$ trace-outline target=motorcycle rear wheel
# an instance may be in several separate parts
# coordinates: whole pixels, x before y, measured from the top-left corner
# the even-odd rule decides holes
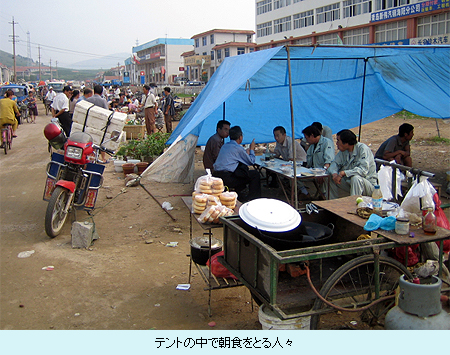
[[[67,201],[69,197],[69,191],[61,186],[57,186],[54,190],[51,197],[46,211],[45,220],[45,230],[48,236],[52,238],[56,237],[60,232],[66,220],[68,213],[64,211]]]

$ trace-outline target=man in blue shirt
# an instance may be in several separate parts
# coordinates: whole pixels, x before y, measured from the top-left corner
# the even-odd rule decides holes
[[[241,202],[245,202],[260,197],[261,195],[260,179],[259,174],[256,170],[249,170],[248,166],[255,164],[255,152],[254,154],[255,143],[254,138],[250,145],[250,148],[246,150],[240,145],[243,140],[243,133],[239,126],[230,127],[229,135],[230,141],[222,146],[216,161],[213,166],[214,170],[213,175],[222,179],[225,186],[235,189]],[[248,183],[249,192],[247,196],[243,195],[243,192]]]

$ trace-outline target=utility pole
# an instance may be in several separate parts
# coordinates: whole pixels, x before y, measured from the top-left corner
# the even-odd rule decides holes
[[[50,64],[50,80],[53,81],[52,71],[51,62],[51,58],[49,62]]]
[[[56,79],[58,79],[58,71],[57,67],[58,61],[54,62],[56,63],[55,70],[56,68]]]
[[[30,33],[31,32],[27,31],[27,58],[29,59],[28,61],[30,67],[32,63],[31,49],[30,38]]]
[[[39,69],[39,78],[38,85],[39,83],[42,79],[41,74],[41,62],[40,49],[40,45],[38,45],[38,53]]]
[[[14,70],[14,81],[16,81],[16,54],[15,49],[16,37],[19,37],[15,35],[15,24],[19,24],[18,23],[14,21],[14,17],[12,17],[12,22],[8,22],[11,24],[12,24],[13,31],[13,35],[9,37],[12,37],[13,47],[13,52]]]

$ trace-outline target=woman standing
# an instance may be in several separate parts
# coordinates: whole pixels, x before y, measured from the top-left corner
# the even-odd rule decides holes
[[[38,115],[37,104],[36,98],[32,90],[31,92],[30,90],[29,95],[27,98],[27,103],[29,114],[31,121],[31,123],[36,123],[36,116]]]
[[[80,97],[80,91],[78,90],[73,90],[71,98],[69,100],[69,112],[71,119],[72,119],[74,111],[75,106],[79,97]]]

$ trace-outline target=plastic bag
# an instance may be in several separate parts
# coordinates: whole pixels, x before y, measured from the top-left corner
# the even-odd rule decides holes
[[[214,223],[216,224],[220,222],[218,217],[231,215],[235,212],[233,210],[221,205],[213,205],[207,207],[202,214],[198,217],[198,221],[201,223]]]
[[[436,217],[436,222],[437,226],[450,230],[450,223],[447,218],[445,214],[445,213],[440,206],[441,206],[441,202],[439,197],[437,193],[433,196],[433,199],[436,207],[434,213]],[[448,253],[450,250],[450,240],[446,240],[442,243],[444,243],[444,252]],[[440,242],[435,242],[439,245],[440,245]]]
[[[378,181],[383,195],[383,199],[387,200],[391,200],[393,197],[393,195],[398,196],[403,196],[401,189],[401,183],[405,178],[404,174],[402,174],[400,170],[396,168],[396,191],[392,192],[392,166],[387,166],[381,165],[380,169],[378,172]]]
[[[408,260],[407,267],[412,266],[418,263],[419,261],[419,257],[420,255],[418,249],[419,244],[415,244],[407,247],[408,254]],[[392,257],[401,263],[404,264],[405,260],[405,249],[406,247],[398,247],[393,249],[393,253]]]
[[[405,211],[421,215],[420,203],[420,199],[422,199],[422,206],[434,207],[433,197],[436,191],[432,185],[426,177],[421,177],[421,181],[419,183],[415,182],[406,195],[400,207]]]
[[[238,279],[229,271],[229,270],[218,261],[218,257],[224,255],[224,251],[220,251],[212,256],[210,260],[207,261],[207,267],[208,265],[211,269],[211,273],[217,277]]]
[[[206,169],[207,173],[207,175],[202,176],[198,178],[194,186],[194,191],[203,193],[207,194],[211,194],[218,195],[224,191],[224,186],[223,181],[221,178],[213,177],[209,169]]]

